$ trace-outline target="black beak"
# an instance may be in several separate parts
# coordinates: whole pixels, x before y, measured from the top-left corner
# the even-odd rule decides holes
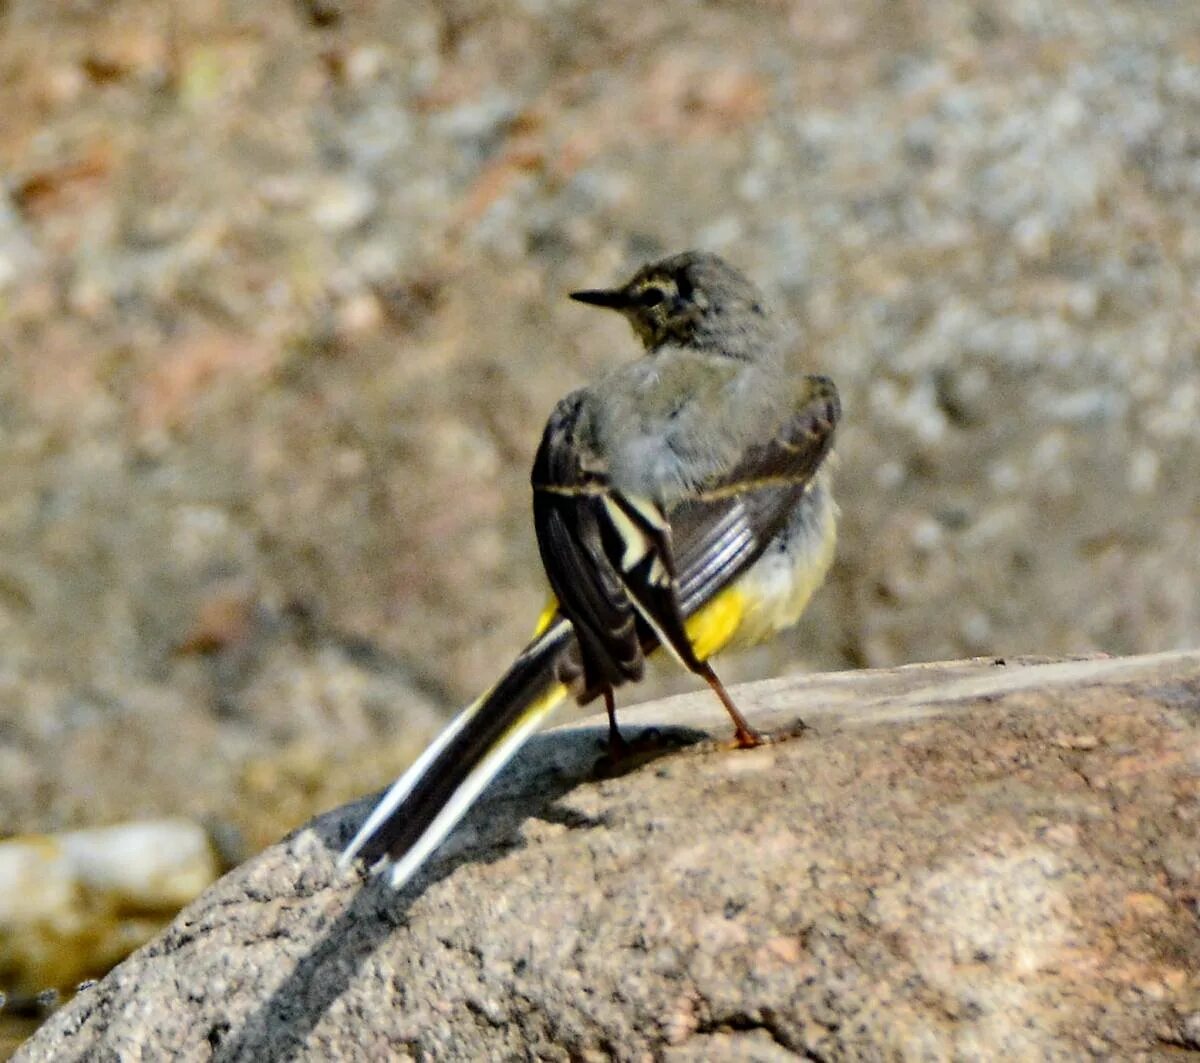
[[[624,289],[605,289],[601,290],[583,290],[570,293],[571,299],[590,305],[618,310],[627,309],[631,304],[630,298]]]

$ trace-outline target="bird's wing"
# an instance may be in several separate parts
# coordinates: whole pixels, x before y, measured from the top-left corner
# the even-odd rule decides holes
[[[563,613],[572,620],[580,646],[587,687],[595,690],[640,678],[643,662],[635,608],[626,590],[622,569],[631,567],[630,549],[612,549],[619,532],[614,526],[614,513],[624,514],[611,489],[604,466],[580,438],[585,396],[578,392],[560,403],[549,419],[532,469],[534,527],[546,574]],[[627,536],[629,527],[621,526]]]
[[[561,403],[547,426],[533,469],[535,529],[547,574],[564,614],[572,619],[579,640],[588,689],[594,690],[640,677],[645,643],[664,643],[689,669],[698,667],[683,620],[757,559],[781,527],[829,451],[840,410],[836,388],[826,377],[806,377],[793,413],[771,438],[748,449],[730,471],[699,487],[665,513],[653,500],[617,491],[607,479],[601,458],[590,451],[577,433],[584,399],[578,394]]]
[[[791,414],[770,440],[750,447],[730,472],[700,487],[670,511],[669,519],[673,534],[678,595],[682,612],[688,617],[757,559],[780,530],[831,450],[841,409],[838,391],[829,377],[806,375]]]

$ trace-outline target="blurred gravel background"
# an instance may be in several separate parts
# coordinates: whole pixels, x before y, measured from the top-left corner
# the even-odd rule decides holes
[[[839,446],[843,541],[831,581],[795,635],[725,668],[729,678],[984,654],[1151,651],[1200,643],[1200,6],[1192,0],[817,0],[749,3],[550,0],[197,0],[191,3],[4,0],[0,23],[0,833],[58,829],[168,812],[206,818],[237,854],[262,845],[313,812],[388,781],[451,709],[490,682],[524,640],[544,596],[529,519],[528,467],[546,415],[559,395],[637,351],[624,323],[566,301],[567,290],[615,282],[648,257],[696,246],[724,253],[762,283],[798,324],[808,366],[837,378],[847,411]]]

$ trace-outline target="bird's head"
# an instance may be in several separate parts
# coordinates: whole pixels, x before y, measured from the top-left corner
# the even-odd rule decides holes
[[[646,265],[621,287],[571,292],[571,298],[587,304],[617,310],[624,314],[648,351],[667,344],[724,347],[739,336],[765,326],[762,296],[750,280],[719,257],[710,253],[689,251]]]

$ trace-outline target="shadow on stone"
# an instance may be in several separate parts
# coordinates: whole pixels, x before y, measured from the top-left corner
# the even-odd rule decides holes
[[[214,1025],[207,1036],[217,1063],[242,1063],[249,1060],[274,1062],[293,1059],[328,1008],[346,991],[364,963],[397,928],[405,926],[411,902],[464,864],[496,861],[521,844],[521,827],[531,817],[577,830],[602,826],[605,822],[556,805],[559,799],[582,782],[595,777],[613,778],[639,770],[657,759],[709,739],[707,732],[693,728],[672,726],[629,730],[630,751],[614,764],[605,752],[607,734],[598,727],[536,736],[490,786],[444,847],[402,892],[393,891],[382,876],[368,876],[348,906],[295,965],[290,974],[235,1033],[226,1022]],[[355,805],[352,816],[342,811],[318,818],[309,828],[335,857],[357,830],[382,794],[377,794]],[[474,832],[476,841],[461,849],[454,843]]]

